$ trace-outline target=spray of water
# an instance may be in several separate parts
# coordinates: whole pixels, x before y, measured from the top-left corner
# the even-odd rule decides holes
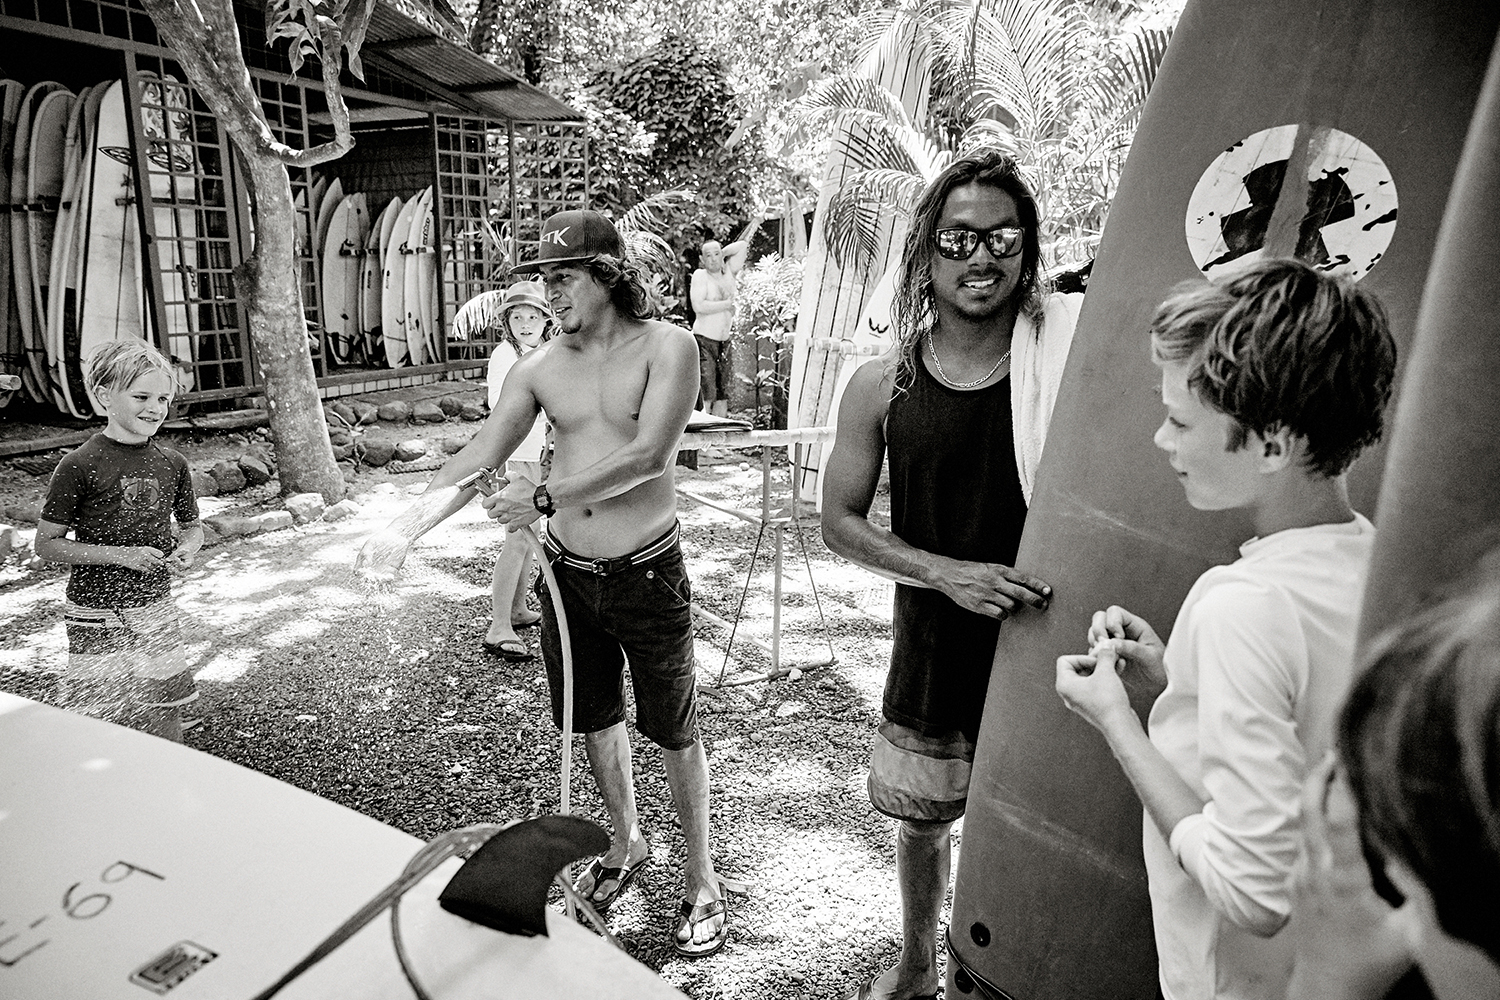
[[[355,562],[355,573],[366,582],[379,586],[392,584],[415,542],[454,511],[462,491],[457,487],[451,486],[422,494],[408,510],[396,518],[389,526],[371,535],[362,545]]]

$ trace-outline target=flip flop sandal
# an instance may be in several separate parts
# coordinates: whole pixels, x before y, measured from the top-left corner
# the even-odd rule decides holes
[[[722,898],[694,906],[685,898],[681,903],[673,935],[673,943],[677,954],[686,958],[701,958],[717,953],[727,941],[729,934],[726,900]],[[715,936],[704,942],[694,943],[691,938],[691,931],[699,924],[720,915],[725,918]],[[685,942],[677,937],[686,929],[689,933],[689,940]]]
[[[508,661],[516,662],[532,660],[534,655],[523,641],[507,639],[496,643],[486,641],[482,642],[483,649],[489,654],[499,656]]]
[[[574,884],[574,889],[594,906],[595,911],[602,915],[614,904],[629,885],[637,872],[651,859],[649,853],[634,865],[626,865],[618,867],[603,866],[602,857],[596,857],[583,874],[592,880],[592,889],[586,893],[580,886],[583,876]],[[602,881],[612,881],[616,883],[614,890],[601,900],[595,897],[595,891]]]

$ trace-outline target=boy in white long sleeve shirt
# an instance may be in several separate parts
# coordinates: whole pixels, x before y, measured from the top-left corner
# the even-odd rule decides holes
[[[1089,631],[1090,653],[1059,658],[1056,688],[1068,706],[1101,731],[1145,805],[1144,844],[1165,1000],[1282,1000],[1291,971],[1290,875],[1298,851],[1300,791],[1307,774],[1331,745],[1335,716],[1350,681],[1361,594],[1375,535],[1371,523],[1350,508],[1344,473],[1361,451],[1379,438],[1394,373],[1395,351],[1382,307],[1367,291],[1289,259],[1258,263],[1220,285],[1204,283],[1176,292],[1160,307],[1152,325],[1152,356],[1160,368],[1166,417],[1156,436],[1194,509],[1250,512],[1258,535],[1242,546],[1240,560],[1207,571],[1187,594],[1166,648],[1146,621],[1117,606],[1095,614]],[[1164,684],[1144,731],[1119,678],[1124,669],[1138,670],[1158,686]]]

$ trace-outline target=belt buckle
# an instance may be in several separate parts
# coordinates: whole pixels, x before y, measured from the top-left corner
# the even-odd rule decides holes
[[[610,564],[612,560],[605,558],[595,558],[590,561],[592,572],[600,576],[607,576],[610,572]]]

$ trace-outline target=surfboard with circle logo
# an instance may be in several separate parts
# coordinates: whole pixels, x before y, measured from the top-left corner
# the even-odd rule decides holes
[[[83,245],[79,339],[75,361],[70,350],[69,365],[85,366],[94,352],[107,343],[122,339],[143,339],[141,249],[136,182],[122,80],[109,83],[100,104],[93,137],[92,164],[86,204],[85,241]],[[85,391],[96,415],[105,416],[105,407]],[[74,389],[74,403],[83,406]]]
[[[1151,1000],[1158,974],[1142,851],[1142,806],[1098,733],[1064,707],[1053,689],[1057,656],[1084,651],[1091,612],[1117,602],[1146,617],[1165,638],[1190,584],[1209,566],[1233,560],[1254,530],[1242,515],[1193,511],[1152,437],[1163,416],[1146,327],[1154,308],[1180,281],[1224,276],[1260,257],[1295,255],[1322,269],[1351,276],[1380,296],[1403,349],[1415,320],[1441,220],[1500,18],[1500,7],[1487,0],[1463,0],[1438,9],[1394,0],[1266,0],[1191,0],[1182,16],[1146,106],[1102,239],[1053,417],[1017,562],[1055,588],[1049,611],[1022,613],[1001,628],[973,774],[951,918],[947,996],[984,996],[985,983],[1021,999]],[[1384,454],[1378,448],[1355,464],[1349,481],[1355,508],[1373,515]]]

